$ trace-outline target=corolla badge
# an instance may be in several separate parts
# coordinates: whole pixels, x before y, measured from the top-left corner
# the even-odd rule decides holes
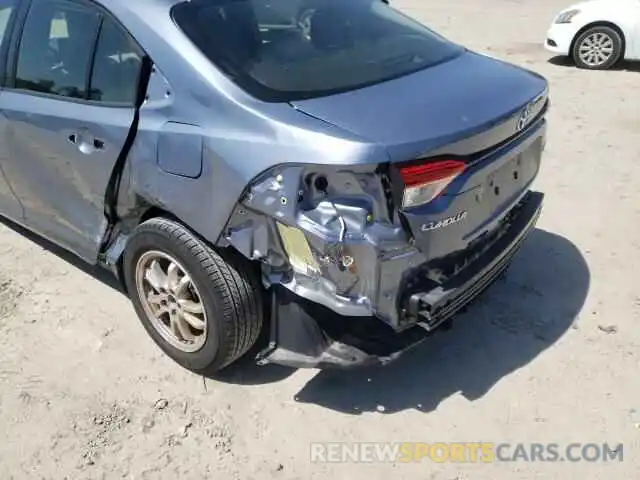
[[[519,132],[523,130],[534,118],[536,114],[538,104],[545,98],[544,93],[527,104],[525,108],[521,112],[516,125],[516,131]]]
[[[447,227],[460,222],[467,218],[468,212],[466,211],[462,211],[453,216],[448,217],[437,221],[430,222],[422,225],[421,230],[424,232],[437,230],[442,228]]]

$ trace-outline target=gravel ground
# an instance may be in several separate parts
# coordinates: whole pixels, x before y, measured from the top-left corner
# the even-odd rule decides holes
[[[538,71],[550,80],[553,103],[547,153],[537,187],[548,194],[543,218],[504,280],[495,285],[447,332],[386,368],[344,373],[241,365],[212,380],[185,372],[161,353],[144,332],[126,298],[100,276],[69,263],[69,257],[9,227],[0,227],[0,429],[0,478],[5,479],[176,479],[227,478],[231,479],[396,478],[447,480],[457,479],[610,478],[640,478],[640,389],[638,373],[640,354],[640,292],[637,286],[640,252],[640,124],[637,101],[640,96],[640,65],[607,72],[585,72],[551,58],[541,46],[548,23],[564,1],[478,0],[465,2],[397,0],[393,3],[457,42]],[[452,463],[311,463],[309,443],[338,441],[497,442],[624,443],[624,461],[561,463],[538,462]]]

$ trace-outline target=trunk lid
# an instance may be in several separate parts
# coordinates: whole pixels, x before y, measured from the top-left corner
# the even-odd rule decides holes
[[[294,107],[307,114],[332,124],[385,147],[391,162],[391,177],[395,203],[401,206],[406,183],[397,173],[399,167],[430,162],[436,159],[452,159],[465,161],[467,167],[435,198],[427,203],[401,209],[400,214],[415,240],[415,245],[430,259],[441,258],[466,249],[496,228],[505,216],[524,196],[537,174],[545,139],[546,125],[543,117],[547,102],[546,79],[524,69],[476,53],[466,52],[453,59],[409,76],[358,90],[328,97],[292,102]]]
[[[307,114],[351,132],[363,138],[386,146],[392,162],[411,160],[426,154],[430,151],[473,136],[492,127],[513,115],[545,90],[547,83],[541,76],[523,69],[483,55],[466,51],[453,59],[407,76],[357,90],[331,96],[291,102],[295,108]]]

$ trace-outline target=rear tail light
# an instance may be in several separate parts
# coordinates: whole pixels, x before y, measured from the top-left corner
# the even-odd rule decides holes
[[[456,160],[441,160],[422,164],[402,167],[398,169],[405,186],[403,197],[403,207],[407,208],[425,204],[430,202],[437,198],[448,185],[465,170],[466,165],[464,162]]]

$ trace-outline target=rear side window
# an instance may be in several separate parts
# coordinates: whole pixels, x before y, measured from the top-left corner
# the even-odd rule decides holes
[[[133,39],[114,22],[106,18],[101,29],[96,51],[90,89],[90,100],[112,103],[120,103],[130,105],[134,104],[142,65],[142,53]]]
[[[255,96],[267,101],[289,101],[326,95],[350,90],[396,78],[427,68],[456,56],[462,49],[392,8],[381,0],[191,0],[174,6],[172,12],[175,23],[209,59],[244,89]]]
[[[17,0],[0,0],[0,45],[4,41],[11,16],[15,8]]]
[[[134,104],[142,65],[143,51],[129,34],[105,12],[91,5],[71,0],[34,0],[26,19],[18,52],[15,83],[15,88],[70,98],[89,100],[104,103],[130,106]]]
[[[35,0],[31,7],[26,20],[19,49],[15,84],[16,88],[74,98],[87,98],[87,81],[94,45],[101,19],[99,13],[93,9],[77,4],[61,0],[49,1]]]

